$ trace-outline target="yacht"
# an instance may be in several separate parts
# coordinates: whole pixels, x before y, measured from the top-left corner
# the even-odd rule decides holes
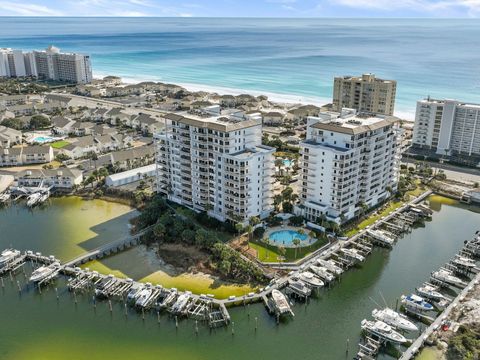
[[[359,261],[362,262],[365,260],[365,257],[359,253],[357,249],[351,248],[343,248],[339,250],[346,255],[351,258]]]
[[[0,203],[4,203],[8,201],[9,199],[10,201],[11,195],[9,192],[5,192],[1,194],[0,195]]]
[[[318,259],[317,262],[319,265],[324,267],[331,272],[337,275],[341,275],[343,273],[343,269],[337,265],[335,263],[333,260],[328,260]]]
[[[324,286],[324,282],[312,273],[307,271],[306,271],[299,274],[299,279],[304,282],[308,285],[315,288],[322,287]]]
[[[51,276],[53,276],[57,271],[58,273],[58,265],[56,264],[51,264],[53,265],[46,266],[42,266],[38,268],[32,273],[30,279],[29,277],[29,281],[35,282],[39,282],[46,279]]]
[[[0,255],[0,267],[8,263],[13,260],[20,255],[20,251],[12,249],[8,249],[3,251],[2,251]]]
[[[291,313],[293,316],[293,313],[286,297],[283,293],[276,289],[274,289],[271,294],[275,307],[278,311],[280,314]]]
[[[289,285],[289,288],[294,292],[302,296],[306,297],[311,295],[311,289],[302,281],[294,280],[290,280],[288,281]]]
[[[310,270],[323,280],[329,282],[333,281],[335,278],[325,267],[321,267],[313,265],[311,267],[310,265]]]
[[[144,287],[139,293],[136,299],[135,305],[139,307],[145,307],[153,291],[154,290],[149,287]]]
[[[175,313],[181,313],[186,306],[191,296],[191,292],[187,291],[179,296],[178,297],[176,301],[172,307],[172,312]]]
[[[400,344],[404,343],[407,341],[405,337],[396,331],[392,329],[392,327],[385,323],[381,321],[369,321],[365,319],[361,323],[362,329],[387,341]]]
[[[430,299],[434,301],[439,301],[446,298],[438,291],[438,287],[428,284],[423,284],[422,286],[416,289],[417,293],[422,296],[426,298]]]
[[[475,268],[476,264],[475,261],[469,258],[457,255],[452,261],[452,263],[456,266],[466,269],[471,269]]]
[[[441,269],[432,273],[432,277],[437,280],[444,282],[451,285],[461,286],[463,285],[463,281],[457,277],[453,275],[454,274],[450,271],[445,269]]]
[[[127,302],[129,303],[133,303],[140,294],[142,287],[140,286],[136,286],[134,285],[130,290],[127,295]]]
[[[389,308],[385,308],[381,310],[375,309],[372,311],[372,315],[376,320],[381,321],[385,323],[398,329],[409,331],[417,331],[418,327],[405,316]]]
[[[379,230],[367,230],[367,234],[368,234],[374,238],[376,240],[386,245],[392,246],[394,243],[394,239],[388,236],[383,232]]]
[[[160,306],[163,307],[167,307],[171,305],[176,299],[177,295],[177,291],[172,289],[165,297],[162,302]]]
[[[428,311],[433,310],[433,305],[426,301],[421,297],[417,295],[413,294],[407,296],[403,295],[402,294],[401,300],[404,305],[411,309],[423,311]]]

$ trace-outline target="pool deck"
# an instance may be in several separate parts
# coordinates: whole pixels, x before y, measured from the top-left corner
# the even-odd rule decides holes
[[[304,247],[309,246],[316,242],[316,239],[312,238],[307,234],[311,231],[303,227],[297,227],[285,225],[281,225],[283,226],[278,226],[270,228],[266,231],[264,237],[270,239],[270,235],[275,232],[282,231],[293,231],[297,232],[301,229],[304,230],[305,234],[308,238],[305,240],[301,241],[299,247]],[[297,247],[292,243],[293,244],[279,244],[270,240],[269,244],[274,246],[278,246],[278,247],[282,246],[286,248],[293,248]]]

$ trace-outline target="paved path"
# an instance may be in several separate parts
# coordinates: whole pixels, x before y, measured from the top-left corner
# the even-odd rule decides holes
[[[429,162],[425,162],[430,166],[436,171],[442,169],[446,175],[448,179],[450,179],[458,181],[471,183],[476,182],[480,182],[480,169],[468,168],[464,167],[460,167],[446,163],[441,164],[436,162]],[[410,159],[402,158],[402,163],[414,164],[417,161]]]

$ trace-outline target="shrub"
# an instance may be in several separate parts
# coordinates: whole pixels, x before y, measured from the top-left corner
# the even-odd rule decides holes
[[[254,229],[256,230],[253,231],[253,235],[257,238],[262,238],[265,232],[266,231],[264,227],[260,226]]]

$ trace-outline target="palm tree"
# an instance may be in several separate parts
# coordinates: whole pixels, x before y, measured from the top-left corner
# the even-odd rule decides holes
[[[261,222],[259,217],[258,216],[254,216],[249,218],[249,224],[254,227],[259,224],[261,223],[259,222]]]
[[[297,257],[297,252],[298,246],[299,246],[301,242],[299,238],[295,237],[292,242],[293,242],[293,243],[295,247],[295,260]]]
[[[282,202],[283,202],[283,198],[281,194],[276,194],[278,195],[274,195],[273,202],[276,213],[277,212],[279,211],[279,207]]]
[[[278,249],[279,254],[280,254],[282,262],[285,258],[286,251],[285,247],[281,246]]]
[[[284,164],[283,161],[283,159],[279,158],[277,158],[274,163],[277,168],[279,169],[279,173],[281,174],[283,173],[282,169]]]
[[[244,231],[244,227],[243,224],[239,223],[237,223],[236,225],[235,223],[235,228],[236,230],[239,235]]]

